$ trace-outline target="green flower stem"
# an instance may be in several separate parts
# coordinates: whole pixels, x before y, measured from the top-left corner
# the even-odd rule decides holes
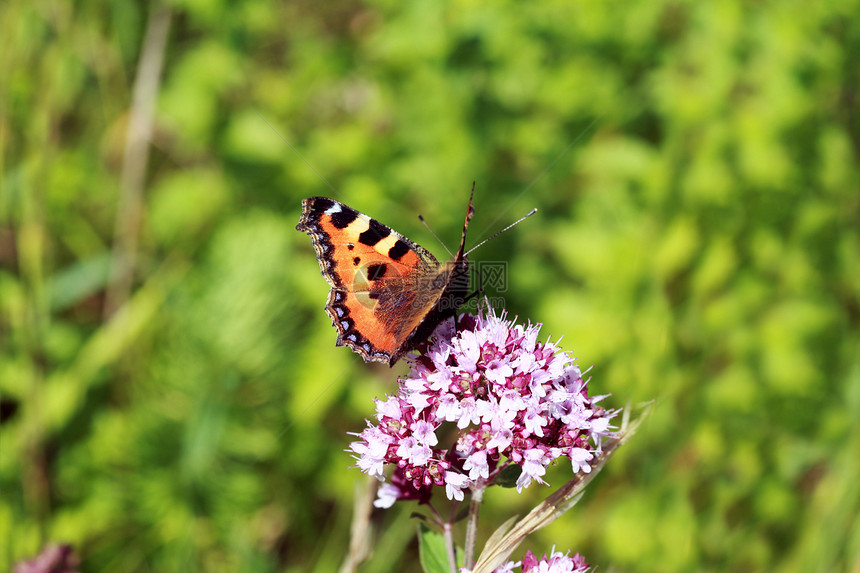
[[[450,567],[451,573],[457,573],[457,569],[455,548],[452,531],[452,523],[448,521],[443,524],[443,530],[449,565]]]

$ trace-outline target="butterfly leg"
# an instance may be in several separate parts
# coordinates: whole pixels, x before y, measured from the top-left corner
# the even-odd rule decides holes
[[[479,294],[484,295],[486,298],[486,293],[483,288],[483,275],[482,275],[479,267],[473,267],[477,273],[478,285],[475,291],[466,296],[463,302],[464,304]]]
[[[482,295],[486,298],[486,293],[483,288],[482,276],[479,269],[475,268],[478,276],[478,285],[477,289],[472,292],[465,297],[462,301],[461,306],[466,304],[470,300],[478,295]],[[453,318],[455,323],[455,332],[459,332],[458,315],[455,313]]]

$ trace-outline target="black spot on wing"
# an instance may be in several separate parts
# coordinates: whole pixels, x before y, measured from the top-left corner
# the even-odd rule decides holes
[[[375,264],[369,266],[367,270],[367,276],[368,280],[375,281],[381,279],[386,273],[388,267],[384,264]]]
[[[398,260],[410,251],[410,247],[402,240],[398,238],[398,241],[389,249],[388,256],[394,260]]]
[[[311,201],[310,211],[319,217],[326,211],[335,205],[334,201],[330,199],[322,197],[318,197],[305,201]]]
[[[343,229],[352,223],[359,215],[358,211],[357,211],[340,203],[340,211],[332,214],[332,224],[339,229]]]
[[[369,228],[359,235],[359,242],[368,246],[374,246],[381,240],[386,237],[391,233],[391,230],[374,219],[370,219]]]
[[[360,257],[354,257],[353,262],[354,266],[358,266],[360,263]]]

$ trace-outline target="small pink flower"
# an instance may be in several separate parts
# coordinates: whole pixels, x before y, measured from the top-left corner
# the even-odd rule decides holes
[[[571,461],[574,473],[581,471],[585,473],[591,473],[591,467],[587,462],[593,459],[593,454],[584,448],[573,447],[568,454]]]
[[[484,450],[479,450],[470,455],[465,461],[462,468],[469,471],[469,480],[476,482],[480,478],[488,479],[489,475],[489,466],[487,460],[487,452]]]
[[[400,496],[402,491],[396,486],[389,483],[385,483],[380,486],[377,492],[377,498],[374,502],[373,505],[378,508],[383,508],[383,509],[391,507]]]
[[[466,476],[455,472],[447,472],[445,479],[446,489],[446,494],[449,499],[454,499],[461,502],[464,498],[464,495],[462,491],[463,488],[467,487],[469,481]]]
[[[541,478],[546,472],[546,464],[547,453],[540,449],[536,448],[525,451],[523,457],[522,472],[517,482],[517,490],[520,491],[529,485],[532,479],[540,483],[545,483]]]

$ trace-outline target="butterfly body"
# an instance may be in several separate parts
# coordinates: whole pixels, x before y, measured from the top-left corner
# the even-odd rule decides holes
[[[459,248],[452,261],[441,265],[428,251],[377,221],[335,200],[323,197],[313,197],[302,200],[303,210],[297,229],[311,236],[322,274],[331,287],[325,309],[337,331],[337,345],[350,347],[368,361],[385,362],[392,366],[406,353],[425,341],[443,320],[454,315],[468,295],[468,261],[464,254],[466,229],[474,211],[470,200]]]

